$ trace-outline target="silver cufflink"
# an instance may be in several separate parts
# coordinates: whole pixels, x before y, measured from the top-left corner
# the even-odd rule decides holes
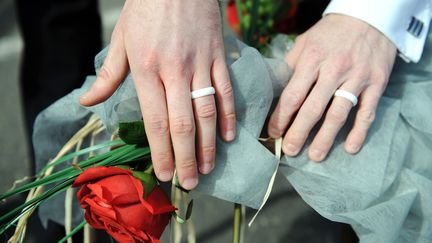
[[[422,32],[424,25],[424,23],[416,18],[417,17],[411,17],[411,18],[407,31],[411,34],[416,37],[419,37]]]

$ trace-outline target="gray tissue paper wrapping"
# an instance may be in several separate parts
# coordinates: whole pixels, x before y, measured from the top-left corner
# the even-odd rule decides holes
[[[351,224],[362,242],[431,242],[432,236],[432,49],[427,45],[422,63],[414,64],[397,63],[385,94],[381,100],[376,115],[376,120],[372,126],[365,145],[357,155],[348,155],[343,148],[343,141],[352,124],[352,117],[340,133],[327,159],[319,164],[308,161],[305,150],[295,158],[284,157],[278,169],[290,182],[305,201],[321,215],[331,220]],[[261,205],[271,177],[277,166],[276,157],[257,141],[272,103],[280,94],[291,74],[291,70],[282,59],[287,45],[278,38],[272,46],[273,58],[264,58],[254,49],[232,39],[225,40],[226,49],[231,53],[238,53],[238,58],[228,58],[229,71],[235,95],[238,133],[234,142],[226,143],[217,137],[216,169],[209,175],[202,176],[197,191],[229,201],[243,204],[256,209]],[[89,108],[80,107],[77,99],[94,81],[96,77],[88,77],[83,87],[62,98],[40,114],[36,120],[33,137],[38,168],[47,163],[76,131],[84,125],[91,113],[97,114],[109,130],[101,139],[108,139],[120,121],[132,121],[142,118],[130,74],[112,97],[102,104]],[[38,213],[45,224],[49,219],[62,224],[64,219],[64,194],[42,205]],[[106,54],[105,49],[95,58],[96,71],[101,66]],[[79,222],[83,214],[75,213],[73,222]],[[78,205],[74,203],[74,212],[80,212]]]

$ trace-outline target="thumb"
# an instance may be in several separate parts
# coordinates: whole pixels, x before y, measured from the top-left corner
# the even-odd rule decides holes
[[[108,53],[103,65],[101,68],[99,73],[95,82],[89,90],[80,97],[80,104],[84,106],[90,106],[98,104],[104,101],[110,97],[116,90],[123,80],[126,75],[128,71],[128,65],[126,53],[124,48],[122,39],[118,32],[114,31]]]

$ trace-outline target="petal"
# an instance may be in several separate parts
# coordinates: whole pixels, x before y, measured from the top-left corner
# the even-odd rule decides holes
[[[135,242],[133,233],[128,231],[129,230],[122,225],[117,222],[112,220],[108,218],[103,218],[101,219],[104,223],[104,225],[107,232],[109,234],[117,241],[123,243],[123,242],[127,243],[129,242],[133,243]]]
[[[134,205],[123,206],[125,207],[114,206],[117,217],[119,223],[125,226],[134,228],[145,232],[158,238],[160,237],[169,221],[171,216],[170,214],[161,214],[155,215],[148,211],[146,207],[141,204],[132,204]]]
[[[115,167],[109,167],[100,166],[96,167],[92,167],[87,169],[78,176],[75,180],[72,186],[77,187],[83,184],[97,180],[99,180],[103,178],[115,175],[129,175],[133,173],[129,170],[122,169]]]
[[[152,192],[148,195],[147,200],[148,203],[152,206],[154,210],[154,214],[160,214],[172,212],[176,210],[176,209],[170,202],[164,191],[159,187],[155,187]]]
[[[132,204],[123,206],[115,205],[114,208],[118,221],[120,224],[135,228],[140,230],[147,229],[148,225],[148,221],[152,221],[152,214],[140,203],[136,203],[138,204]]]
[[[114,198],[119,196],[123,194],[137,194],[137,190],[135,186],[134,187],[134,182],[131,182],[131,176],[129,175],[117,175],[108,177],[102,179],[95,183],[101,185],[105,190],[103,191],[109,192],[111,198]],[[141,190],[143,190],[142,187],[141,185]],[[138,179],[133,178],[136,180]]]
[[[109,205],[102,201],[96,199],[90,199],[90,198],[85,201],[90,207],[88,210],[89,210],[94,214],[105,217],[110,218],[111,218],[114,220],[116,220],[116,214],[113,209],[111,205]]]
[[[152,242],[151,239],[155,237],[153,237],[145,232],[141,230],[138,230],[132,227],[126,227],[129,232],[134,236],[134,238],[140,242]]]
[[[85,214],[84,213],[84,217],[88,224],[92,226],[93,228],[98,229],[105,229],[103,223],[99,221],[95,215],[90,212],[92,211],[87,210]]]
[[[138,195],[139,194],[123,194],[116,197],[111,200],[111,204],[114,205],[120,206],[125,205],[140,203],[140,199]]]

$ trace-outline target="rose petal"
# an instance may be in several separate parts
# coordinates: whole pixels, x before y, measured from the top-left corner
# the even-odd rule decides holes
[[[103,206],[105,205],[101,203],[106,203],[97,199],[99,198],[90,199],[90,198],[84,201],[91,207],[87,210],[89,210],[94,214],[101,216],[112,218],[114,220],[116,220],[116,214],[111,206],[109,207]]]
[[[101,221],[104,222],[104,225],[107,232],[109,234],[116,240],[121,243],[126,242],[130,242],[134,243],[135,242],[133,233],[128,231],[129,230],[122,225],[117,222],[112,220],[109,218],[101,218]],[[143,239],[145,240],[149,239],[147,238],[148,239]]]
[[[159,238],[163,232],[166,226],[169,222],[171,215],[169,214],[161,214],[155,215],[149,212],[146,207],[141,204],[132,204],[134,205],[122,206],[114,206],[117,217],[119,223],[127,227],[132,227],[138,230],[142,230],[148,234]]]
[[[100,222],[90,210],[86,210],[84,217],[88,224],[90,224],[93,228],[98,229],[105,229],[104,225]]]
[[[107,177],[115,175],[130,175],[133,173],[129,170],[122,169],[115,167],[111,167],[97,166],[99,167],[95,167],[89,168],[87,169],[78,176],[75,180],[72,186],[75,187],[81,186],[83,184],[87,183]]]
[[[148,203],[152,206],[154,210],[154,214],[160,214],[172,212],[176,210],[176,209],[170,202],[164,191],[159,187],[155,187],[152,192],[148,195],[147,200]]]
[[[133,176],[129,176],[129,178],[132,183],[135,187],[137,193],[138,193],[140,201],[141,201],[142,205],[146,207],[151,213],[154,213],[154,209],[152,205],[147,202],[144,197],[144,191],[145,189],[141,181]]]
[[[129,232],[133,235],[135,239],[141,242],[155,242],[151,239],[155,239],[155,237],[152,236],[141,230],[138,230],[132,227],[126,227]],[[159,238],[158,240],[156,237],[157,241],[156,242],[159,242]]]
[[[138,194],[123,194],[116,197],[111,200],[111,204],[114,205],[120,206],[125,205],[134,204],[138,203],[139,204],[141,203]]]
[[[81,186],[81,187],[77,193],[77,197],[80,202],[85,196],[86,196],[90,193],[90,189],[89,189],[85,186]]]
[[[132,181],[131,183],[130,175],[113,175],[115,176],[106,177],[94,183],[100,185],[104,188],[107,189],[103,191],[109,192],[110,197],[111,196],[110,200],[123,194],[137,194],[137,190]]]

